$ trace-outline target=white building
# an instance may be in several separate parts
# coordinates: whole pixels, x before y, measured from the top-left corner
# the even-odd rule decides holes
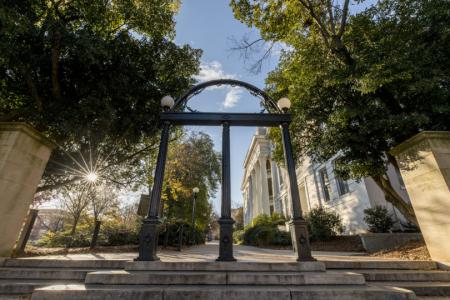
[[[315,207],[323,207],[336,212],[341,216],[346,234],[355,234],[365,232],[367,227],[364,221],[364,209],[379,205],[384,205],[390,210],[395,220],[404,220],[399,212],[393,208],[391,204],[386,202],[382,191],[371,178],[365,178],[358,181],[352,180],[345,181],[335,175],[333,165],[340,155],[336,156],[324,163],[314,163],[307,157],[303,157],[302,162],[296,169],[302,210],[306,212]],[[257,128],[244,161],[244,176],[241,186],[244,202],[244,225],[250,223],[253,218],[261,214],[271,215],[274,211],[281,213],[287,217],[291,216],[292,205],[286,184],[287,180],[287,173],[285,169],[277,165],[271,158],[272,145],[267,136],[267,128]],[[402,183],[401,178],[394,168],[390,167],[388,171],[389,178],[393,186],[405,200],[410,202]]]

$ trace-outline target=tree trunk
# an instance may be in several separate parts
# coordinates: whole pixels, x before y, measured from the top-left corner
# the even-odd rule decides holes
[[[383,192],[384,192],[386,201],[391,203],[394,207],[400,211],[407,220],[416,226],[419,226],[412,206],[408,203],[403,200],[403,199],[392,186],[389,180],[384,177],[385,175],[388,179],[387,174],[384,175],[374,176],[372,178]]]
[[[341,39],[341,37],[336,36],[332,36],[331,38],[330,47],[333,54],[335,54],[338,59],[346,65],[354,69],[355,65],[355,62],[353,58],[347,48],[344,44]]]
[[[90,249],[94,249],[96,247],[99,233],[101,225],[101,221],[97,220],[96,220],[93,234],[91,242]]]
[[[75,233],[77,225],[79,220],[79,216],[75,216],[77,217],[74,217],[74,219],[71,230],[70,234],[72,237]]]
[[[67,248],[71,248],[73,240],[73,236],[74,236],[79,219],[79,216],[75,217],[74,218],[74,219],[71,230],[70,235],[70,240],[68,241]]]

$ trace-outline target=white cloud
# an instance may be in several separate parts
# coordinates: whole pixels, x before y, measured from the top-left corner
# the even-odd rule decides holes
[[[218,61],[213,61],[209,62],[201,62],[200,67],[200,73],[193,78],[200,82],[203,82],[220,79],[234,79],[238,77],[233,74],[227,74],[223,69],[222,64]],[[226,95],[224,101],[221,106],[224,108],[230,108],[235,106],[238,102],[241,97],[242,91],[239,87],[234,87],[227,85],[223,85],[219,86],[214,86],[207,88],[213,90],[222,89],[226,89]]]
[[[231,74],[226,74],[224,71],[221,63],[217,61],[213,61],[209,62],[201,62],[200,66],[200,70],[199,74],[194,76],[194,78],[200,82],[202,82],[219,79],[230,79],[235,78],[235,75]]]
[[[242,89],[238,87],[233,87],[231,88],[230,88],[226,95],[223,105],[226,108],[230,108],[235,106],[241,97],[242,91]]]

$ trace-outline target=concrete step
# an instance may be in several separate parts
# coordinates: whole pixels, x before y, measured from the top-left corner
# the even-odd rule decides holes
[[[416,297],[417,300],[450,300],[450,297],[439,297],[427,296],[423,296],[421,297]]]
[[[0,268],[0,279],[28,279],[51,280],[78,280],[83,281],[87,273],[91,271],[96,271],[91,269],[72,269],[50,268]]]
[[[3,264],[4,267],[27,268],[72,268],[79,269],[83,268],[96,269],[123,269],[127,261],[125,260],[80,260],[56,259],[51,259],[25,258],[23,259],[6,259]]]
[[[27,300],[31,299],[31,295],[4,295],[0,294],[0,300]]]
[[[6,295],[4,294],[10,295],[31,294],[34,290],[36,288],[59,284],[80,284],[84,281],[64,280],[65,281],[59,280],[47,280],[19,279],[21,280],[15,279],[10,279],[8,280],[0,280],[0,295]]]
[[[394,260],[354,260],[350,261],[340,260],[332,261],[328,260],[324,260],[325,265],[327,270],[332,269],[387,269],[410,270],[432,270],[437,269],[437,264],[433,261],[416,261]]]
[[[430,282],[435,281],[450,281],[450,271],[436,270],[423,271],[419,270],[367,270],[362,269],[358,270],[345,270],[348,271],[359,273],[364,275],[366,281],[426,281]]]
[[[139,261],[135,262],[126,262],[125,269],[129,271],[246,271],[258,272],[275,271],[283,272],[285,271],[312,272],[325,271],[325,263],[316,261],[306,262],[296,262],[274,263],[252,262],[243,262],[239,261],[230,263],[231,262],[218,262],[214,261],[208,262],[172,262],[150,261]]]
[[[174,285],[178,284],[183,285],[328,285],[346,285],[351,284],[356,285],[365,284],[364,275],[348,272],[331,273],[327,272],[237,272],[223,271],[219,272],[215,271],[208,272],[196,271],[114,271],[100,271],[88,273],[85,280],[85,284],[124,285]]]
[[[389,282],[383,281],[375,281],[369,283],[370,285],[383,286],[392,286],[399,287],[414,291],[417,296],[450,296],[450,282],[403,282],[387,281]]]
[[[232,285],[228,286],[202,286],[198,285],[190,286],[150,286],[131,285],[119,286],[75,285],[57,285],[38,289],[32,295],[32,300],[73,300],[86,299],[84,300],[97,299],[119,300],[127,299],[164,300],[222,299],[245,300],[298,300],[303,299],[326,300],[332,299],[359,300],[363,299],[370,300],[411,300],[415,299],[414,293],[410,291],[402,289],[389,287],[365,286],[236,286]]]

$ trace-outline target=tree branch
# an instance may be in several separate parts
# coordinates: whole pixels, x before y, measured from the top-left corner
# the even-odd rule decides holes
[[[52,92],[53,97],[57,100],[61,99],[61,88],[58,76],[59,61],[61,45],[61,34],[59,29],[56,29],[54,33],[53,40],[51,59],[51,63],[52,65],[51,70]]]
[[[59,182],[52,184],[44,185],[37,188],[36,193],[37,193],[50,190],[57,188],[63,187],[80,179],[80,176],[75,176],[75,177],[69,180]]]
[[[331,0],[327,0],[327,6],[329,17],[329,21],[330,29],[333,35],[336,35],[336,31],[334,17]]]
[[[341,21],[340,28],[337,35],[340,39],[345,31],[345,29],[347,21],[348,12],[349,8],[349,4],[350,0],[345,0],[343,9]]]
[[[43,111],[43,101],[38,92],[36,85],[31,76],[31,70],[24,70],[23,75],[25,76],[25,80],[31,95],[35,101],[36,105],[38,111],[41,112]]]
[[[316,14],[313,8],[312,3],[308,0],[299,0],[300,3],[309,11],[311,16],[316,22],[318,26],[320,32],[323,37],[324,41],[328,48],[330,48],[330,44],[329,39],[330,35],[328,31],[327,32],[326,27],[320,19]]]

